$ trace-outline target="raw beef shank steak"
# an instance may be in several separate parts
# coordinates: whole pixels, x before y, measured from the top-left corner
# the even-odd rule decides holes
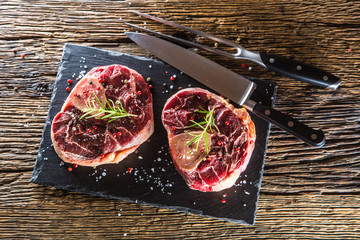
[[[101,164],[116,163],[122,160],[137,149],[136,148],[150,137],[154,129],[153,109],[152,102],[152,96],[142,76],[134,70],[120,65],[112,65],[110,66],[103,66],[94,68],[79,81],[71,92],[63,105],[61,110],[54,118],[52,125],[51,137],[55,151],[64,162],[86,166],[96,166]]]
[[[219,191],[229,188],[235,183],[241,173],[246,169],[254,148],[256,135],[254,125],[247,111],[243,108],[236,108],[221,97],[200,88],[189,88],[180,91],[167,100],[163,110],[162,117],[163,124],[168,134],[169,145],[172,158],[175,166],[186,182],[188,186],[192,189],[206,192]]]

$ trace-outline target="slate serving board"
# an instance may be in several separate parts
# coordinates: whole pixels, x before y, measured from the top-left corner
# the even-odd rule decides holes
[[[55,83],[48,114],[31,181],[42,185],[55,187],[61,189],[156,206],[249,225],[254,225],[268,138],[270,131],[270,124],[250,113],[255,124],[257,137],[255,148],[246,171],[242,173],[235,185],[231,188],[220,192],[206,193],[189,189],[185,182],[174,167],[169,153],[166,132],[161,123],[161,112],[167,99],[179,90],[179,87],[199,87],[210,90],[193,79],[161,61],[93,48],[70,44],[65,44]],[[139,72],[146,79],[151,78],[149,84],[153,85],[151,91],[153,95],[155,123],[155,130],[150,139],[139,147],[137,152],[130,155],[124,160],[118,164],[101,165],[95,168],[89,167],[77,167],[63,162],[56,154],[52,145],[50,134],[51,124],[54,117],[60,110],[69,93],[66,89],[68,85],[67,80],[72,79],[73,83],[68,87],[72,88],[77,84],[75,80],[83,76],[94,67],[107,65],[118,64],[127,66]],[[277,87],[274,82],[251,79],[258,85],[251,98],[269,106],[273,106]],[[170,77],[176,75],[174,80],[170,80]]]

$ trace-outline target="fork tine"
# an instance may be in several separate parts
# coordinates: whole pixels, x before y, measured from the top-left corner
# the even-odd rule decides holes
[[[131,12],[140,16],[159,22],[176,28],[187,31],[212,40],[215,41],[234,47],[238,49],[239,48],[243,48],[240,46],[236,43],[232,41],[222,38],[194,29],[190,28],[186,26],[182,25],[160,18],[147,14],[140,12],[132,10],[128,10]]]
[[[169,40],[170,42],[174,42],[180,44],[185,45],[189,47],[193,47],[201,49],[220,55],[228,57],[234,58],[234,54],[224,51],[220,50],[200,44],[183,39],[179,38],[169,35],[165,34],[155,31],[133,24],[127,22],[123,22],[126,24],[136,29],[138,29],[148,33],[150,33],[156,36]]]
[[[123,22],[126,24],[136,29],[141,30],[145,32],[153,34],[156,36],[161,37],[170,41],[180,43],[178,44],[183,44],[189,47],[198,47],[199,44],[183,39],[179,38],[169,35],[159,32],[143,27],[133,24],[127,22]]]

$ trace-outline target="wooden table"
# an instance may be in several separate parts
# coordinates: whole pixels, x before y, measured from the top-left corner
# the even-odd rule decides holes
[[[0,238],[36,238],[159,239],[187,238],[193,239],[360,239],[360,120],[360,3],[355,1],[335,0],[321,1],[252,0],[234,1],[169,1],[165,0],[130,1],[20,0],[3,0],[0,4],[0,110],[1,123],[0,136]],[[326,135],[327,144],[319,149],[312,148],[272,126],[255,226],[251,227],[148,206],[63,191],[29,183],[48,109],[53,84],[64,43],[73,43],[145,56],[151,56],[124,36],[125,24],[119,19],[142,21],[126,10],[137,10],[153,14],[236,41],[251,50],[282,54],[313,64],[338,76],[344,81],[337,91],[315,87],[273,74],[250,62],[232,60],[208,54],[204,55],[241,74],[276,81],[279,87],[276,102],[276,107],[315,128],[322,128]],[[147,27],[167,33],[175,33],[172,29],[148,22]]]

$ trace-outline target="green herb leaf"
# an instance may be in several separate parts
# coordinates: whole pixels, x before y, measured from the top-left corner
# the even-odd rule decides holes
[[[215,106],[214,106],[212,110],[208,111],[200,107],[201,110],[198,110],[195,112],[205,114],[207,115],[204,117],[204,121],[199,122],[193,121],[195,120],[190,120],[193,124],[189,126],[187,126],[187,129],[197,127],[203,130],[200,134],[196,135],[191,133],[187,131],[184,131],[188,134],[194,137],[189,141],[187,142],[186,146],[188,146],[194,143],[196,143],[196,150],[197,150],[201,139],[204,138],[205,142],[206,151],[208,154],[210,150],[209,147],[210,147],[208,133],[213,133],[215,128],[216,129],[218,133],[219,131],[218,127],[215,124],[214,114]]]
[[[95,100],[93,98],[91,101],[90,98],[89,98],[85,108],[81,111],[85,113],[78,119],[80,120],[84,118],[86,119],[90,118],[103,119],[109,119],[108,121],[109,123],[117,119],[124,117],[137,117],[137,115],[131,114],[126,111],[119,100],[116,104],[110,99],[106,99],[106,101],[105,105],[101,103],[101,102],[96,94],[94,92],[94,94]],[[99,107],[96,106],[95,101],[96,99],[97,102],[99,106]]]

